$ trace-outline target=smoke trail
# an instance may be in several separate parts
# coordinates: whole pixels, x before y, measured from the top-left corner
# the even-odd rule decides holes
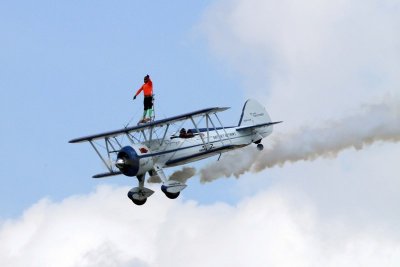
[[[162,182],[161,178],[157,175],[152,175],[154,176],[150,176],[147,180],[148,183],[162,183]]]
[[[196,175],[196,169],[192,167],[183,167],[182,169],[174,172],[169,178],[171,180],[178,181],[184,183],[186,183],[187,180],[195,175]],[[162,182],[159,176],[158,175],[154,175],[154,176],[149,177],[147,181],[149,183],[160,183]]]
[[[196,169],[193,167],[183,167],[182,170],[176,171],[170,176],[170,179],[176,181],[178,181],[184,183],[190,178],[196,175]]]
[[[259,172],[267,168],[277,166],[281,166],[289,162],[306,161],[313,160],[319,157],[334,157],[341,151],[352,147],[358,150],[362,149],[366,145],[379,141],[392,142],[396,142],[400,141],[400,101],[386,100],[380,104],[368,105],[362,106],[361,112],[344,118],[340,120],[335,120],[325,122],[321,127],[314,128],[305,126],[291,133],[285,134],[273,134],[271,138],[266,140],[266,148],[261,152],[255,150],[254,147],[249,147],[229,153],[219,161],[211,164],[200,170],[201,183],[209,182],[223,176],[227,177],[232,176],[238,177],[248,171],[255,172]]]

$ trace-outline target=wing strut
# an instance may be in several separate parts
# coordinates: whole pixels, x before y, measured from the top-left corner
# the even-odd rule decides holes
[[[122,146],[119,141],[118,141],[116,137],[114,137],[115,142],[118,144],[119,148],[122,148]],[[115,150],[115,149],[114,148],[114,150]]]
[[[131,135],[129,134],[131,133],[126,133],[126,135],[130,141],[132,143],[130,144],[135,144],[135,141],[133,140]],[[136,138],[136,137],[133,136],[133,138],[134,138],[138,141]]]
[[[224,145],[224,142],[215,125],[211,118],[212,117],[209,117],[208,113],[207,115],[211,123],[215,130],[215,131],[217,134],[222,145]]]
[[[108,141],[110,145],[114,151],[118,151],[115,149],[115,147],[112,143],[110,139]],[[120,146],[120,148],[121,148],[121,147]]]
[[[109,147],[108,137],[107,137],[103,140],[105,140],[105,142],[107,153],[108,159],[109,161],[107,162],[111,162],[110,152]]]
[[[113,172],[111,168],[107,163],[106,161],[102,156],[91,140],[89,142],[100,158],[103,162],[104,164],[110,172]]]
[[[148,141],[149,147],[151,145],[153,136],[154,127],[150,127],[149,132],[149,143]]]
[[[195,122],[191,116],[190,118],[195,127],[197,132],[198,132],[201,139],[204,145],[204,149],[207,150],[208,148],[207,144],[206,144],[202,135],[196,123]]]
[[[162,146],[162,145],[165,140],[166,135],[168,131],[170,124],[167,124],[167,126],[164,133],[163,137],[160,143],[160,146]]]
[[[115,149],[115,147],[111,141],[110,138],[107,137],[105,138],[106,142],[106,147],[108,154],[117,152],[119,151]],[[112,151],[109,151],[108,144],[112,149]],[[121,145],[120,148],[122,148]],[[119,144],[118,141],[117,143]]]
[[[210,141],[209,136],[210,138],[209,133],[209,121],[208,123],[209,117],[207,113],[206,116],[206,122],[207,136],[207,142],[209,145]]]
[[[147,138],[145,134],[144,130],[141,130],[141,132],[143,136],[145,141],[148,142]]]
[[[216,117],[218,121],[222,127],[224,132],[226,136],[230,142],[230,144],[232,144],[232,140],[231,139],[227,133],[224,126],[223,125],[216,113],[213,114],[216,116]]]

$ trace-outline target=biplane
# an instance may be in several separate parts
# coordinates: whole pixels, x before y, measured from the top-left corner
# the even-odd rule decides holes
[[[282,121],[272,122],[264,107],[255,100],[247,100],[244,105],[238,126],[224,126],[217,114],[230,108],[225,107],[212,107],[168,118],[152,121],[147,123],[112,131],[87,136],[70,140],[69,143],[89,142],[107,169],[107,172],[94,175],[93,178],[103,178],[122,174],[131,177],[138,177],[138,186],[131,189],[128,193],[128,197],[137,205],[143,205],[155,191],[145,187],[145,177],[147,173],[152,177],[157,175],[162,183],[161,190],[169,199],[176,199],[187,184],[169,179],[164,172],[165,168],[174,167],[214,156],[255,143],[258,150],[263,150],[261,140],[272,133],[273,125]],[[189,123],[192,128],[185,129],[181,127]]]

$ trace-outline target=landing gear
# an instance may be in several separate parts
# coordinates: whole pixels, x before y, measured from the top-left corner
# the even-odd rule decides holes
[[[130,198],[134,204],[138,205],[142,205],[146,203],[147,199],[148,198],[139,199],[133,198],[133,194],[130,190],[127,195],[128,195],[128,198]]]
[[[186,188],[186,185],[177,181],[171,180],[164,182],[162,186],[161,187],[162,192],[170,199],[175,199],[179,196],[181,191],[185,188]]]
[[[148,197],[152,195],[154,192],[154,191],[148,188],[144,187],[144,180],[145,176],[143,175],[142,175],[137,176],[137,177],[139,181],[139,186],[131,189],[127,194],[128,198],[131,199],[134,204],[138,205],[142,205],[146,203]]]
[[[180,192],[172,193],[173,192],[168,192],[166,187],[164,186],[161,187],[161,188],[165,195],[170,199],[176,199],[180,194]]]
[[[162,168],[155,164],[155,169],[148,172],[153,175],[157,174],[163,182],[161,189],[164,194],[170,199],[175,199],[179,197],[180,193],[187,185],[178,181],[171,180],[167,180],[163,171]],[[142,205],[146,203],[148,197],[149,197],[155,192],[148,188],[144,187],[145,179],[145,174],[136,176],[139,182],[138,188],[137,186],[129,190],[127,194],[128,198],[136,205]]]
[[[172,193],[164,192],[166,196],[170,199],[176,199],[180,194],[180,192],[176,193]]]
[[[264,147],[261,143],[262,139],[260,139],[256,141],[255,140],[254,144],[257,144],[257,149],[260,151],[262,151]]]
[[[146,204],[147,198],[143,199],[145,200],[133,200],[135,199],[132,200],[134,204],[139,205],[143,205],[145,202]]]

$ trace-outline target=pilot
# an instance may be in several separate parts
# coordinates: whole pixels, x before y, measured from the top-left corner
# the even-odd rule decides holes
[[[187,138],[187,134],[185,128],[183,128],[180,130],[179,137],[182,138]]]
[[[186,137],[189,138],[195,137],[194,136],[193,131],[190,129],[189,128],[186,134]]]
[[[135,100],[138,94],[139,95],[143,90],[144,96],[144,111],[142,120],[139,122],[147,122],[151,120],[153,109],[153,84],[148,74],[144,78],[144,83],[141,87],[141,88],[137,90],[136,94],[134,95],[133,100]],[[146,118],[147,113],[148,114],[148,118]]]

